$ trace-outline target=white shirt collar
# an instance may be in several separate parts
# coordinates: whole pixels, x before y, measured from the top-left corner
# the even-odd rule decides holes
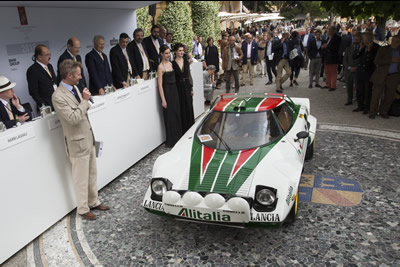
[[[45,67],[49,68],[47,66],[42,63],[37,60],[36,61],[37,63],[41,65],[45,70],[47,68]]]
[[[127,48],[121,48],[123,47],[119,44],[118,44],[122,51],[124,52],[126,49]]]
[[[72,58],[74,58],[74,56],[67,48],[67,51]]]
[[[94,48],[94,49],[98,54],[102,54],[102,52],[101,52]]]
[[[1,98],[0,97],[0,101],[4,104],[2,105],[7,106],[9,102]]]

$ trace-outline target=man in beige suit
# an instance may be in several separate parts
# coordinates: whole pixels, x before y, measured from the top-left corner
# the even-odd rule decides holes
[[[78,85],[81,78],[81,73],[82,67],[81,63],[69,59],[63,61],[60,65],[60,73],[62,80],[59,86],[52,96],[52,100],[55,110],[63,128],[65,139],[66,151],[72,165],[72,177],[77,203],[77,211],[84,219],[95,220],[96,216],[89,209],[95,209],[103,211],[110,210],[108,206],[101,204],[98,198],[96,158],[94,143],[95,145],[94,137],[87,113],[90,106],[88,101],[91,94],[87,88],[84,88],[82,94],[77,89],[76,85]]]
[[[374,119],[378,111],[378,105],[379,107],[379,113],[383,118],[388,119],[388,111],[395,97],[395,93],[397,88],[400,83],[400,34],[393,37],[391,46],[380,47],[375,58],[376,68],[370,80],[373,84],[371,101],[369,113],[369,118]]]

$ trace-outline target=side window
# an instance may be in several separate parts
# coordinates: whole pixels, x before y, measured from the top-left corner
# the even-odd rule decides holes
[[[280,126],[282,130],[285,134],[289,131],[292,126],[293,122],[293,115],[292,111],[288,108],[286,103],[283,104],[273,110],[278,120],[279,120]]]

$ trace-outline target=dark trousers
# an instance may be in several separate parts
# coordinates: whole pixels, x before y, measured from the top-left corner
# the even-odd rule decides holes
[[[372,83],[367,79],[362,79],[364,80],[357,79],[357,89],[356,94],[358,106],[358,108],[360,108],[364,110],[369,110],[370,106],[372,90]]]
[[[301,67],[300,69],[300,66],[291,66],[292,70],[292,72],[290,76],[290,81],[294,80],[293,79],[293,75],[296,81],[297,77],[298,78],[300,71]]]
[[[347,102],[352,102],[353,98],[353,92],[354,84],[356,81],[356,72],[351,72],[346,70],[345,73],[345,78],[347,93]]]
[[[277,74],[276,67],[275,65],[273,61],[274,60],[268,60],[267,58],[266,63],[267,61],[267,70],[269,81],[273,82],[272,81],[272,72],[276,78]]]
[[[231,81],[231,75],[235,76],[234,77],[235,85],[235,93],[238,93],[239,91],[239,70],[235,70],[231,69],[232,70],[227,70],[224,72],[225,74],[226,89],[226,93],[229,93],[230,91],[231,84],[230,79]]]
[[[398,74],[387,75],[382,83],[377,84],[373,86],[372,93],[372,97],[370,107],[370,114],[377,114],[379,106],[379,114],[388,114],[388,112],[396,95],[396,90],[400,82],[400,73],[396,73]]]

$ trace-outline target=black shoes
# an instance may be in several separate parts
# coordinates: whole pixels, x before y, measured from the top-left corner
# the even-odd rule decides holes
[[[321,88],[321,85],[317,84],[315,84],[315,87]]]
[[[352,105],[352,101],[347,101],[344,105],[346,106],[351,105]]]
[[[354,109],[353,112],[356,112],[363,111],[363,108],[357,107],[359,108]]]
[[[330,88],[326,86],[322,86],[324,87],[321,87],[321,89],[328,89]]]
[[[297,87],[299,85],[295,79],[293,82]]]
[[[312,88],[312,84],[309,84],[308,88]]]
[[[335,88],[330,88],[329,91],[335,91],[337,89]]]
[[[276,90],[277,93],[282,93],[284,92],[280,89]]]
[[[268,81],[265,85],[269,85],[272,84],[272,81]]]
[[[376,114],[375,116],[375,114],[370,114],[369,117],[369,119],[375,119]]]
[[[290,87],[293,87],[293,84],[291,80]]]
[[[385,119],[389,119],[389,115],[387,114],[381,114],[381,117]]]

